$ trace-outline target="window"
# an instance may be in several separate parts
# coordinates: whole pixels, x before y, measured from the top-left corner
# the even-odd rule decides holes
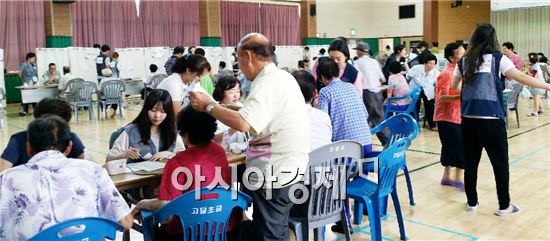
[[[399,6],[399,19],[402,19],[415,18],[415,6],[414,4],[412,5],[407,5]]]

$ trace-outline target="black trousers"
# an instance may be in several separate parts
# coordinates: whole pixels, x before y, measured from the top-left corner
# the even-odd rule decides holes
[[[435,99],[429,100],[428,99],[424,92],[424,90],[422,90],[420,94],[420,98],[417,102],[416,107],[416,111],[417,117],[420,110],[421,100],[424,102],[424,107],[425,119],[427,120],[429,128],[433,128],[436,127],[436,123],[433,120],[434,111]]]
[[[465,166],[465,189],[469,206],[475,206],[478,202],[478,197],[476,188],[477,182],[477,174],[483,148],[485,148],[490,160],[494,173],[499,204],[499,209],[507,209],[510,203],[509,188],[509,173],[507,133],[504,120],[500,119],[484,119],[462,118],[461,130],[463,142]]]
[[[253,200],[253,220],[243,231],[243,235],[246,236],[243,240],[254,241],[289,241],[289,231],[288,224],[290,209],[292,208],[293,204],[289,196],[290,186],[278,189],[272,189],[272,196],[270,200],[267,200],[266,195],[266,190],[262,188],[256,191],[244,190]]]
[[[29,113],[29,105],[32,105],[33,109],[33,111],[36,105],[36,103],[25,103],[27,104],[22,104],[23,112],[28,113]]]
[[[447,166],[460,168],[464,169],[463,147],[460,124],[453,123],[445,121],[438,121],[437,123],[439,130],[438,132],[441,144],[442,144],[440,161],[443,166],[447,167]]]
[[[368,123],[371,128],[379,124],[384,121],[384,116],[383,103],[384,99],[381,93],[374,93],[364,88],[363,93],[363,100],[368,113]],[[381,132],[377,133],[377,137],[381,143],[384,147],[387,143],[388,135],[385,130]]]

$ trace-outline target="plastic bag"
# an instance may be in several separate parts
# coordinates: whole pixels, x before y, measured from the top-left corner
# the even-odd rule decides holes
[[[521,98],[527,99],[531,97],[532,97],[532,96],[529,90],[527,89],[529,88],[522,88],[522,91],[520,93]]]

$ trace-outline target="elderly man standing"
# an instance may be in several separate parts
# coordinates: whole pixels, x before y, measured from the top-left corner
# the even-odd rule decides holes
[[[381,84],[387,82],[382,71],[381,67],[378,62],[369,56],[370,47],[367,43],[359,42],[355,48],[358,58],[354,65],[357,70],[364,76],[363,81],[363,101],[369,115],[368,120],[370,127],[373,127],[381,123],[384,119],[383,103],[384,99],[380,90]],[[377,136],[383,146],[387,145],[387,137],[383,132],[379,132]]]
[[[254,241],[264,241],[289,240],[288,225],[289,212],[293,204],[290,199],[290,187],[300,179],[296,172],[302,173],[307,165],[309,148],[309,118],[300,89],[296,81],[291,75],[275,66],[272,59],[272,46],[270,42],[264,35],[257,33],[252,33],[245,36],[240,42],[237,48],[238,64],[240,69],[246,78],[252,82],[249,96],[244,103],[244,107],[237,111],[225,108],[213,101],[205,94],[197,92],[190,92],[191,103],[194,108],[200,111],[205,111],[213,116],[229,127],[242,132],[251,132],[253,136],[247,149],[246,168],[257,168],[265,175],[266,179],[271,176],[274,180],[266,181],[253,174],[248,179],[252,183],[260,182],[264,187],[256,189],[244,186],[254,201],[253,217],[251,234]]]

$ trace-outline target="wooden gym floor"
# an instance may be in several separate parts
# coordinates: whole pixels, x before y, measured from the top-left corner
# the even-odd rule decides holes
[[[405,181],[403,176],[398,177],[398,191],[405,221],[406,236],[411,240],[550,240],[550,99],[543,99],[546,113],[538,117],[525,117],[532,109],[532,100],[520,99],[520,120],[521,128],[517,128],[514,112],[510,112],[510,126],[508,134],[510,165],[510,193],[512,202],[522,209],[521,214],[505,217],[498,217],[493,214],[498,208],[494,178],[491,166],[486,155],[483,156],[478,175],[478,191],[480,206],[477,212],[467,212],[463,209],[466,198],[464,193],[452,187],[439,185],[443,169],[439,162],[440,142],[437,133],[424,128],[407,153],[407,161],[412,181],[416,206],[409,206]],[[138,113],[141,106],[130,104],[125,110],[124,119],[89,120],[87,111],[79,111],[80,124],[71,123],[72,130],[77,133],[85,145],[93,160],[102,164],[107,153],[110,133],[117,128],[131,121]],[[0,133],[0,146],[5,147],[11,134],[25,129],[27,125],[33,118],[32,116],[21,117],[17,114],[20,110],[20,105],[9,104],[3,120],[4,127]],[[388,219],[381,221],[384,240],[399,240],[399,231],[391,204],[388,209]],[[354,227],[353,240],[370,240],[370,231],[368,219],[365,215],[362,225]],[[343,236],[327,231],[327,240],[344,240]],[[132,231],[132,240],[141,240],[142,236]],[[378,144],[374,149],[381,149]]]

